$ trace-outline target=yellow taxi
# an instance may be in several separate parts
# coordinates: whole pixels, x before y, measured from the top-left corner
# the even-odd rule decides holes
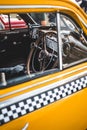
[[[0,20],[0,130],[87,130],[87,73],[87,14],[80,8],[78,4],[70,0],[31,0],[20,0],[22,1],[14,0],[0,1],[0,16],[5,16],[4,22],[5,26],[7,24],[8,28],[7,29],[3,27],[3,17]],[[44,25],[38,22],[39,18],[46,21],[46,24]],[[15,26],[11,25],[13,20],[14,25]],[[32,17],[36,15],[36,19]]]

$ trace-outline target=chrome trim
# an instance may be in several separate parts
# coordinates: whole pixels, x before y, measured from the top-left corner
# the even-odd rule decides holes
[[[1,95],[0,94],[0,98],[5,98],[3,97],[9,96],[16,93],[23,91],[28,89],[39,85],[50,81],[50,82],[55,79],[60,78],[69,74],[73,73],[77,71],[81,71],[83,69],[87,68],[87,66],[85,66],[83,67],[75,70],[69,71],[71,72],[64,73],[62,74],[51,78],[43,81],[41,82],[36,83],[30,86],[27,86],[21,89],[14,91]]]
[[[30,8],[31,9],[35,8],[38,9],[39,8],[40,9],[45,8],[43,9],[48,8],[66,8],[62,6],[46,5],[0,5],[0,9],[26,9]],[[67,7],[66,9],[68,9]]]
[[[69,8],[62,6],[46,5],[0,5],[0,9],[6,10],[7,9],[13,9],[11,10],[16,9],[29,9],[27,8],[32,9],[34,8],[39,9],[37,8],[41,9],[43,8],[44,9],[53,9],[57,8],[62,9],[69,9]],[[77,15],[82,22],[87,29],[87,25],[82,19],[79,15]]]
[[[87,29],[87,25],[79,15],[77,13],[77,15],[80,20],[84,25]]]
[[[25,99],[29,98],[33,96],[44,92],[57,87],[69,82],[70,81],[72,81],[81,77],[82,76],[87,75],[87,74],[86,70],[85,72],[82,72],[76,75],[74,75],[70,77],[60,81],[58,81],[49,85],[43,87],[32,91],[30,92],[25,93],[21,95],[15,97],[1,102],[0,105],[0,109],[4,107],[8,106],[15,103]]]
[[[72,62],[73,63],[63,65],[63,68],[70,67],[77,64],[87,61],[87,58],[83,58],[85,59],[82,59],[78,61]]]
[[[57,13],[57,33],[58,31],[57,36],[58,45],[57,43],[58,47],[59,60],[58,58],[59,64],[59,70],[62,70],[63,68],[62,64],[63,66],[62,56],[62,42],[60,34],[60,24],[61,26],[60,21],[60,15],[61,14]]]

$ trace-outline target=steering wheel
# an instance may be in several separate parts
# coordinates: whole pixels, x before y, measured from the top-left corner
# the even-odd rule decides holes
[[[57,52],[55,49],[57,45],[57,42],[54,40],[57,39],[56,36],[56,32],[50,31],[45,32],[47,31],[45,31],[36,41],[32,43],[30,52],[28,57],[27,64],[27,72],[28,74],[33,73],[39,72],[49,69],[54,68],[56,67],[58,63]],[[53,41],[51,41],[52,39],[53,37]]]

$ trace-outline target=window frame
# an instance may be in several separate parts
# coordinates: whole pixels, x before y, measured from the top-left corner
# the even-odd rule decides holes
[[[40,72],[32,74],[25,76],[20,76],[13,79],[11,79],[7,81],[7,85],[2,85],[0,82],[0,89],[2,89],[14,86],[21,83],[27,82],[31,80],[32,80],[45,76],[55,73],[60,72],[58,71],[63,71],[63,70],[73,66],[76,65],[81,64],[79,63],[87,62],[87,58],[82,59],[80,60],[67,65],[63,66],[63,62],[62,49],[62,41],[60,35],[60,27],[61,29],[60,23],[60,19],[61,19],[60,15],[62,14],[68,17],[72,20],[73,20],[73,23],[74,21],[77,26],[77,23],[70,17],[72,16],[67,16],[69,15],[65,14],[58,12],[54,12],[56,13],[56,17],[57,31],[57,43],[58,49],[57,47],[58,53],[57,57],[58,55],[58,64],[59,64],[57,68],[52,69],[48,70],[43,71],[45,72]]]

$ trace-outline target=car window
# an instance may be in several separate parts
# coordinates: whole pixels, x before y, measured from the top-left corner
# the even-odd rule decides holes
[[[59,71],[58,60],[58,52],[57,33],[57,28],[56,24],[51,24],[48,15],[48,13],[44,12],[46,13],[30,13],[10,14],[2,14],[0,15],[0,19],[4,26],[3,31],[0,31],[0,72],[1,82],[1,86],[6,84],[8,85],[12,83],[16,83],[20,81],[22,78],[27,79],[28,77],[28,80],[32,78],[33,77],[34,78],[41,75],[46,75],[56,71],[55,70],[56,68],[58,72]],[[27,78],[24,77],[28,76],[27,77]],[[36,19],[35,17],[36,15]]]
[[[86,60],[87,54],[87,42],[86,38],[82,32],[82,31],[78,26],[72,19],[65,15],[62,15],[61,13],[61,26],[60,24],[61,32],[62,45],[63,53],[63,66],[66,67],[71,66],[75,64],[78,64],[81,60],[81,62],[85,60]]]
[[[2,14],[0,16],[1,23],[3,23],[3,30],[4,31],[0,30],[0,81],[1,79],[0,85],[1,87],[9,85],[18,84],[16,83],[24,82],[27,80],[34,78],[39,77],[50,74],[51,73],[58,72],[66,68],[77,64],[87,60],[86,58],[87,56],[87,42],[86,38],[81,29],[69,16],[62,14],[53,12],[49,13],[48,12],[40,13],[33,13],[33,14],[29,12],[30,13],[9,14],[8,15]],[[1,28],[2,30],[2,25]]]

